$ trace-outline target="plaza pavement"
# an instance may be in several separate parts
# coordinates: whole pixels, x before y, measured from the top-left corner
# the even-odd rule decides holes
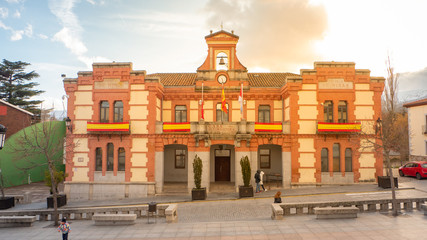
[[[388,215],[379,213],[361,213],[357,219],[324,220],[315,220],[314,215],[305,215],[286,217],[278,222],[270,219],[272,197],[277,190],[256,194],[254,198],[238,199],[236,193],[221,194],[217,193],[210,193],[206,201],[190,202],[190,195],[162,195],[133,200],[127,199],[116,201],[109,200],[99,201],[86,201],[68,202],[67,208],[95,206],[127,205],[142,204],[153,201],[160,202],[173,202],[178,203],[178,223],[167,224],[163,218],[157,218],[155,223],[148,224],[146,218],[137,219],[136,225],[126,226],[94,226],[93,221],[83,220],[70,220],[72,231],[69,239],[172,239],[427,239],[427,218],[419,211],[410,212],[398,217],[392,217]],[[319,187],[308,187],[280,190],[284,193],[283,202],[289,202],[356,200],[387,198],[391,195],[389,190],[380,189],[374,184],[356,184],[358,185]],[[60,235],[52,225],[52,221],[46,222],[36,222],[32,228],[6,228],[0,229],[0,239],[34,239],[38,240],[61,239]],[[406,188],[405,183],[399,182],[398,198],[419,197],[427,197],[427,193],[422,190],[411,188]],[[35,200],[32,204],[18,205],[11,210],[46,208],[43,197],[40,197],[40,203]],[[16,189],[7,189],[7,193],[18,193]]]

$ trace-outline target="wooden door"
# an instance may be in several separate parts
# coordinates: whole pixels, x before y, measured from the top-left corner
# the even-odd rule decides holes
[[[215,181],[230,181],[230,157],[215,157]]]

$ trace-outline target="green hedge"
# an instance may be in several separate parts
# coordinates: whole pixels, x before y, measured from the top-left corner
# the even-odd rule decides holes
[[[13,147],[17,144],[16,140],[23,136],[23,129],[7,139],[3,148],[0,152],[0,166],[2,170],[5,186],[6,187],[17,186],[25,184],[28,184],[29,177],[30,175],[31,182],[39,182],[44,180],[45,172],[47,169],[47,164],[40,166],[27,170],[21,170],[28,165],[28,161],[17,161],[17,154],[12,151]],[[55,131],[52,138],[57,139],[64,138],[66,133],[65,121],[53,121],[52,124]],[[30,159],[33,163],[40,164],[46,163],[43,155],[35,155]],[[65,171],[65,165],[60,161],[55,165],[58,171]],[[63,151],[61,151],[58,156],[62,159]],[[38,123],[35,127],[41,127],[42,123]]]

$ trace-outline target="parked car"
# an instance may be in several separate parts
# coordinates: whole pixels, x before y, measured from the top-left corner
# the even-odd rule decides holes
[[[427,178],[427,161],[423,161],[421,162],[410,162],[404,165],[399,168],[399,175],[402,176],[414,176],[419,180],[423,178]]]

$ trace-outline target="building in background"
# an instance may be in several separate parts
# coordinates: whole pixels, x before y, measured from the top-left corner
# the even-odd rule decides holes
[[[6,139],[21,130],[31,125],[34,114],[18,107],[5,101],[0,99],[0,124],[4,125],[7,129]]]
[[[68,113],[72,126],[66,138],[75,144],[74,151],[66,152],[68,176],[65,185],[65,191],[73,199],[134,198],[162,192],[169,183],[181,183],[189,190],[194,186],[192,163],[197,154],[203,162],[202,186],[210,190],[218,183],[228,183],[236,188],[243,183],[239,160],[246,155],[250,158],[253,175],[257,169],[262,169],[268,178],[280,178],[280,187],[311,184],[344,184],[375,180],[383,171],[382,155],[371,151],[358,151],[362,140],[351,141],[354,132],[376,133],[372,127],[381,114],[381,96],[384,86],[384,77],[371,77],[369,69],[355,69],[355,62],[314,62],[314,69],[302,69],[299,74],[289,73],[249,73],[237,57],[236,48],[239,38],[234,33],[221,30],[205,37],[208,48],[207,58],[195,73],[149,73],[133,70],[131,63],[94,63],[92,71],[78,72],[78,78],[64,78],[64,88],[69,97]]]
[[[427,98],[423,99],[404,104],[403,106],[408,109],[408,116],[409,138],[409,159],[412,161],[427,161],[427,108]]]

